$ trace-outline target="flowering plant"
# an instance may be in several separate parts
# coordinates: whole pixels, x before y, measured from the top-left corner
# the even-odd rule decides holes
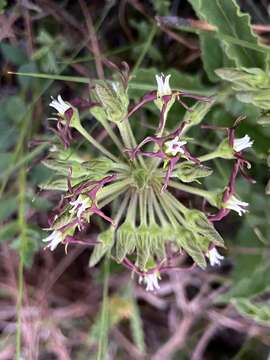
[[[53,129],[62,141],[63,146],[54,146],[44,164],[55,171],[55,178],[47,184],[43,184],[41,188],[62,191],[64,195],[49,228],[52,232],[44,241],[48,243],[47,247],[53,250],[60,244],[88,244],[94,246],[89,265],[94,266],[106,253],[138,275],[140,283],[145,283],[147,290],[159,290],[158,281],[163,273],[177,268],[177,258],[184,253],[188,254],[197,266],[205,269],[208,258],[211,266],[219,265],[223,257],[216,248],[225,248],[224,241],[214,226],[214,222],[222,220],[232,210],[236,211],[240,216],[247,211],[248,204],[237,198],[235,185],[237,176],[240,172],[249,180],[243,168],[251,166],[243,156],[243,151],[253,145],[248,135],[238,140],[235,136],[235,130],[241,119],[237,120],[232,128],[225,128],[206,125],[203,128],[227,131],[227,136],[213,152],[196,157],[190,150],[194,148],[192,139],[186,135],[193,126],[199,125],[215,101],[214,97],[210,98],[171,89],[169,82],[171,76],[156,76],[157,88],[143,96],[137,104],[129,107],[128,86],[129,82],[128,65],[123,63],[117,74],[117,80],[109,81],[96,81],[90,90],[90,97],[86,100],[79,99],[66,101],[60,95],[49,104],[58,112],[55,119],[57,126]],[[211,175],[212,171],[205,163],[216,158],[230,159],[234,162],[231,175],[225,188],[209,191],[189,184]],[[133,132],[134,120],[138,111],[152,101],[160,111],[156,130],[143,139],[136,139]],[[87,110],[105,130],[115,146],[112,150],[104,146],[91,135],[82,125],[79,111]],[[76,130],[100,152],[100,156],[86,160],[74,150],[73,134]],[[109,223],[109,227],[98,235],[97,241],[88,242],[80,236],[94,215],[102,218]],[[167,128],[167,120],[171,109],[178,102],[187,112],[174,131]],[[177,190],[198,196],[203,199],[202,210],[190,207],[176,195]],[[188,98],[198,101],[191,109],[183,100]],[[111,218],[107,213],[109,204],[113,204]]]

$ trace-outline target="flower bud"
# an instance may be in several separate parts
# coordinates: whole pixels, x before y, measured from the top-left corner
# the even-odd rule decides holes
[[[129,101],[126,90],[120,82],[114,82],[110,83],[105,81],[100,81],[96,83],[94,90],[94,94],[95,100],[102,106],[95,106],[90,109],[91,114],[101,121],[104,120],[108,120],[116,123],[124,120],[128,112]]]
[[[173,173],[173,175],[177,177],[180,181],[187,183],[189,183],[195,181],[199,178],[203,178],[208,176],[212,174],[213,170],[208,167],[188,162],[183,162],[176,167]]]

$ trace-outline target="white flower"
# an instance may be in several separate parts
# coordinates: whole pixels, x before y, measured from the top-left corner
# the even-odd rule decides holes
[[[219,253],[215,247],[214,247],[210,250],[209,251],[207,255],[209,259],[209,261],[211,266],[220,265],[221,261],[225,258],[223,256],[219,254]]]
[[[47,246],[44,248],[50,248],[51,251],[54,251],[58,245],[59,244],[64,240],[63,234],[62,232],[58,230],[54,230],[49,236],[42,240],[44,242],[49,242]]]
[[[179,153],[184,153],[184,151],[181,147],[187,143],[186,141],[179,141],[179,136],[176,136],[173,140],[167,141],[165,144],[166,150],[165,148],[165,153],[168,155],[176,156],[178,152]]]
[[[238,199],[234,196],[232,195],[227,201],[224,206],[225,208],[233,210],[237,212],[239,216],[243,216],[241,215],[245,213],[249,210],[245,209],[245,208],[249,206],[249,204]]]
[[[171,75],[167,75],[166,78],[162,73],[161,76],[156,75],[156,79],[158,88],[157,92],[159,97],[162,97],[166,95],[171,95],[172,91],[169,84],[169,80]]]
[[[154,272],[154,273],[144,275],[139,277],[139,281],[140,285],[143,281],[146,286],[146,291],[150,291],[159,290],[160,288],[159,283],[158,285],[158,280],[161,279],[159,274],[158,272]]]
[[[77,217],[80,218],[83,213],[87,208],[91,207],[91,202],[89,197],[85,195],[79,195],[77,199],[75,201],[71,201],[70,204],[72,207],[69,211],[69,213],[74,214],[76,211],[77,213]]]
[[[59,113],[60,116],[64,116],[65,112],[70,108],[71,108],[71,105],[63,100],[61,96],[62,95],[58,95],[57,100],[52,97],[52,102],[48,105],[52,107]]]
[[[233,149],[237,152],[239,152],[243,150],[252,146],[254,141],[252,141],[248,135],[246,135],[243,137],[238,139],[234,139],[233,144]]]

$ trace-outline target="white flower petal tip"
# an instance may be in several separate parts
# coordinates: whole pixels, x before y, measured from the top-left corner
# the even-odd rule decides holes
[[[71,214],[77,213],[77,217],[80,218],[85,210],[90,207],[90,199],[87,197],[82,197],[80,194],[77,199],[75,201],[71,201],[70,204],[72,207],[69,211],[70,215]]]
[[[210,265],[212,266],[216,266],[216,265],[220,266],[221,262],[224,258],[224,256],[220,255],[216,248],[214,246],[210,251],[209,249],[208,255],[207,255],[209,259]]]
[[[162,73],[161,76],[157,75],[156,74],[156,79],[158,88],[157,92],[159,97],[162,97],[166,95],[171,95],[172,93],[172,91],[170,87],[169,82],[171,75],[164,76]]]
[[[177,135],[173,140],[167,141],[165,144],[165,153],[168,155],[176,156],[179,153],[184,153],[184,151],[182,147],[188,142],[184,141],[179,141],[179,137]]]
[[[158,280],[162,279],[161,278],[158,272],[154,272],[154,273],[144,275],[139,277],[139,284],[141,284],[143,282],[146,286],[146,291],[152,291],[159,290],[160,288],[158,281]]]
[[[244,137],[236,139],[235,138],[233,144],[233,148],[236,152],[240,152],[245,149],[248,148],[252,147],[254,141],[250,139],[251,138],[247,135],[244,136]]]
[[[62,95],[58,95],[57,100],[53,98],[52,99],[51,104],[50,102],[49,106],[54,108],[61,116],[64,116],[65,112],[70,108],[71,108],[71,105],[63,100],[61,96]]]
[[[55,230],[49,235],[49,236],[42,240],[44,242],[48,242],[48,245],[44,248],[46,249],[48,248],[52,251],[54,251],[59,244],[62,243],[63,239],[63,235],[61,231]]]
[[[230,209],[238,213],[239,216],[243,216],[241,215],[247,212],[249,211],[246,209],[249,205],[249,203],[245,202],[242,201],[238,199],[234,196],[231,196],[228,200],[225,205],[225,208]]]

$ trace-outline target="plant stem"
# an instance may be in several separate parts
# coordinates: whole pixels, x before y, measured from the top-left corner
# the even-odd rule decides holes
[[[110,256],[111,255],[107,254],[104,261],[104,277],[103,296],[103,300],[101,312],[101,316],[99,338],[98,347],[97,360],[103,360],[105,359],[108,341],[108,337],[109,315],[108,293],[109,284],[110,264]]]
[[[106,156],[117,163],[120,162],[119,159],[112,154],[105,148],[94,139],[81,125],[77,125],[76,128],[77,131],[87,140],[95,147],[99,150]]]
[[[137,71],[141,65],[144,58],[151,45],[155,35],[156,35],[157,30],[157,26],[155,24],[153,25],[148,37],[137,61],[132,71],[132,75],[136,74]]]
[[[216,151],[214,151],[212,152],[199,157],[198,159],[202,162],[207,161],[220,157],[218,152]]]
[[[112,129],[110,125],[107,120],[103,120],[99,119],[99,121],[107,132],[119,150],[122,155],[123,152],[123,146]]]
[[[181,190],[192,194],[197,195],[206,199],[209,201],[210,198],[211,200],[211,194],[207,190],[195,188],[190,186],[178,183],[174,181],[170,181],[168,185],[179,190]]]
[[[18,220],[20,231],[20,240],[19,257],[18,280],[18,295],[16,309],[17,316],[16,337],[16,360],[21,360],[21,334],[22,316],[21,309],[22,311],[23,291],[23,275],[24,257],[27,238],[26,237],[25,209],[26,180],[25,171],[24,167],[21,167],[19,174],[19,209]]]

